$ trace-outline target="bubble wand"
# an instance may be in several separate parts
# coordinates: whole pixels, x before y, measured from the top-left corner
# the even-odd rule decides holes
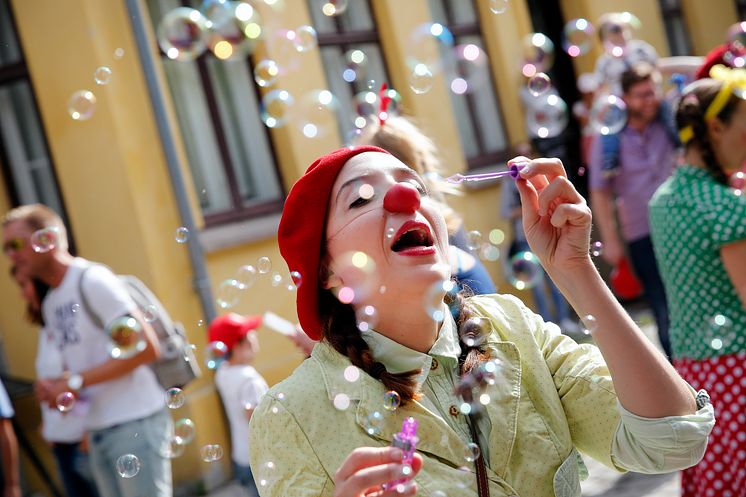
[[[514,179],[519,179],[521,170],[529,164],[526,162],[513,164],[505,171],[468,175],[456,174],[446,178],[446,182],[453,184],[459,184],[465,182],[476,182],[490,180],[508,176],[512,177]]]
[[[419,440],[416,435],[417,431],[418,423],[416,419],[412,417],[408,417],[402,423],[402,428],[400,432],[395,434],[392,439],[391,446],[401,449],[403,453],[402,463],[406,469],[402,472],[406,475],[412,473],[412,467],[416,445]],[[399,485],[405,484],[410,479],[405,477],[383,485],[384,490],[395,488]]]

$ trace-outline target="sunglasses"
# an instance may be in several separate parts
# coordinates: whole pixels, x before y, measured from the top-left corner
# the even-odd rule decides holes
[[[10,240],[9,240],[3,244],[3,253],[7,255],[7,254],[11,252],[15,252],[19,251],[23,249],[25,245],[25,241],[20,238],[15,238]]]

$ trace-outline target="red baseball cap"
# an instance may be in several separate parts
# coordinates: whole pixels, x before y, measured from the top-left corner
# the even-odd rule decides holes
[[[347,161],[356,155],[366,152],[377,152],[389,154],[386,150],[373,146],[358,146],[339,149],[321,157],[312,163],[291,189],[286,199],[278,231],[278,241],[280,252],[291,272],[296,271],[300,273],[302,283],[298,288],[296,300],[298,319],[303,330],[311,339],[320,340],[322,330],[318,307],[319,264],[325,231],[327,211],[332,188],[338,174]]]
[[[260,326],[262,322],[261,316],[244,316],[234,313],[230,313],[220,316],[213,320],[208,329],[209,342],[214,342],[219,341],[224,343],[229,351],[251,331]]]

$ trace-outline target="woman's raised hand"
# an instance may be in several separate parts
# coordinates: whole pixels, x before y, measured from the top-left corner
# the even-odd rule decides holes
[[[403,478],[413,479],[422,467],[423,459],[419,454],[415,453],[412,468],[402,464],[403,453],[400,449],[392,447],[361,447],[352,451],[345,460],[334,476],[335,488],[334,497],[378,497],[411,496],[416,495],[417,489],[416,483],[411,480],[402,487],[383,490],[383,485]]]
[[[584,199],[577,191],[567,178],[564,167],[559,159],[545,158],[531,160],[524,157],[517,157],[508,161],[508,165],[524,163],[529,164],[521,170],[517,185],[521,198],[524,231],[531,249],[551,275],[553,269],[566,271],[582,265],[586,266],[590,261],[589,249],[591,225],[591,212]]]

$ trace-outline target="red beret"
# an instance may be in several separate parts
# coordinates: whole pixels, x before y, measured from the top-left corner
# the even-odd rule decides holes
[[[318,303],[319,265],[326,224],[326,217],[332,188],[340,170],[349,159],[363,152],[389,152],[374,146],[359,146],[339,149],[317,159],[298,180],[291,189],[286,199],[278,231],[278,241],[280,252],[291,272],[296,271],[301,274],[301,283],[298,288],[296,300],[298,319],[303,330],[311,338],[318,341],[321,337],[321,325],[319,317]]]
[[[255,329],[261,325],[262,320],[261,316],[244,316],[234,313],[229,313],[218,317],[209,325],[208,334],[210,342],[223,342],[229,351],[251,331]]]

